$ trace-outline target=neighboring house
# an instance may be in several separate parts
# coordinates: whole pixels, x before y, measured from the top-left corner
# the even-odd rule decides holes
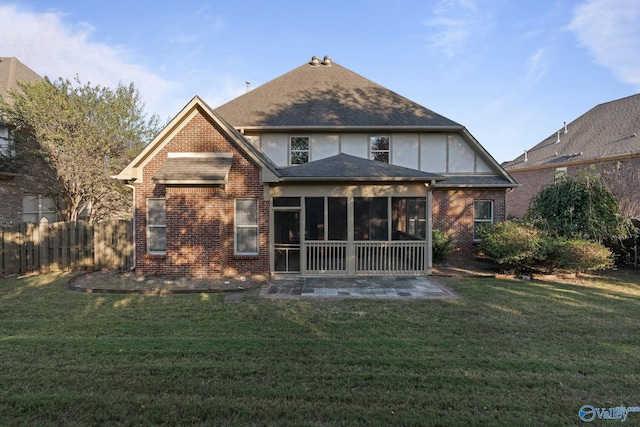
[[[20,156],[20,147],[15,147],[13,129],[10,123],[6,123],[0,115],[0,201],[0,225],[10,225],[22,222],[37,222],[44,218],[51,222],[55,222],[59,217],[54,200],[47,196],[44,174],[38,172],[44,172],[44,165],[39,164],[33,159],[18,162],[15,156]],[[7,102],[11,102],[8,92],[17,89],[17,82],[35,82],[43,79],[41,77],[14,57],[0,57],[0,94]]]
[[[514,160],[502,165],[520,185],[507,194],[507,213],[509,217],[523,218],[532,198],[544,188],[552,184],[559,174],[568,174],[573,176],[581,170],[588,169],[593,165],[603,178],[613,193],[617,195],[625,216],[629,218],[640,218],[640,194],[638,187],[640,179],[640,94],[631,96],[598,105],[562,128]]]
[[[458,250],[473,251],[476,226],[505,218],[505,192],[516,184],[463,126],[437,114],[332,62],[329,57],[313,60],[213,110],[196,96],[117,177],[134,186],[136,265],[138,273],[201,277],[254,273],[347,274],[429,274],[431,267],[431,231],[434,227],[453,235]]]

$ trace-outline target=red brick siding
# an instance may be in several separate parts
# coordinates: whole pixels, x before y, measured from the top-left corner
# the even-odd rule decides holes
[[[556,166],[542,169],[518,171],[519,170],[509,170],[510,175],[517,181],[520,186],[507,193],[507,217],[513,217],[522,218],[525,214],[532,198],[544,188],[552,184],[554,180]],[[593,163],[596,167],[596,171],[603,176],[606,182],[610,178],[621,180],[625,180],[625,177],[615,176],[615,170],[624,173],[638,170],[640,167],[640,157],[631,157],[629,158],[609,160]],[[593,164],[587,163],[579,163],[581,164],[567,165],[567,172],[570,176],[574,176],[580,171],[589,170]],[[611,191],[621,197],[631,197],[623,193],[629,189],[624,190],[616,187],[616,183],[609,182]],[[627,181],[634,177],[626,177]]]
[[[475,251],[475,244],[473,240],[473,200],[493,200],[494,222],[505,220],[505,189],[434,189],[433,194],[433,227],[453,236],[456,250],[465,253],[471,253]]]
[[[260,169],[231,142],[222,135],[213,122],[198,113],[159,153],[144,167],[144,181],[136,184],[136,236],[137,272],[144,274],[159,274],[174,277],[195,277],[199,278],[249,274],[265,274],[269,272],[269,258],[268,235],[269,203],[263,199],[264,190],[260,182]],[[151,178],[164,162],[169,152],[233,152],[233,161],[229,176],[229,183],[225,186],[168,186],[152,184]],[[259,257],[239,257],[234,255],[234,202],[235,198],[256,198],[259,202]],[[147,255],[146,234],[146,199],[150,197],[166,197],[167,213],[167,255]]]

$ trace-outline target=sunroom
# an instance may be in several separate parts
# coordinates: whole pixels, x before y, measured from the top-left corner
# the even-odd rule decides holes
[[[270,225],[271,271],[275,273],[295,273],[305,275],[329,274],[338,275],[416,275],[429,274],[431,267],[431,191],[436,181],[444,180],[442,176],[346,155],[341,154],[326,159],[280,170],[281,181],[268,189],[271,202]]]

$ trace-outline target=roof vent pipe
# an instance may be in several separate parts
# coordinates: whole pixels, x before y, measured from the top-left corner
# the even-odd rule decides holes
[[[332,61],[330,55],[329,57],[328,55],[324,57],[322,64],[325,66],[330,66],[332,65]]]
[[[557,138],[555,144],[556,142],[556,144],[560,142],[560,131],[558,131],[557,134]]]
[[[315,66],[316,66],[320,65],[320,61],[318,56],[313,56],[310,62],[310,65]]]
[[[566,134],[568,131],[567,125],[566,121],[562,123],[564,123],[564,130],[563,134]]]
[[[524,152],[524,162],[527,162],[528,160],[528,152],[526,149]]]

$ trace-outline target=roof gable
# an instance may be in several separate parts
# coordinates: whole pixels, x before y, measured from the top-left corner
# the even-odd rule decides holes
[[[378,127],[387,126],[400,127],[404,126],[417,127],[461,127],[459,124],[428,109],[349,70],[333,62],[327,56],[322,63],[314,57],[311,61],[275,79],[270,81],[219,107],[215,111],[236,128],[301,127]]]
[[[284,181],[288,180],[297,181],[417,181],[422,182],[439,181],[447,179],[440,175],[394,165],[341,153],[330,157],[307,163],[280,169],[279,173]]]
[[[0,96],[5,98],[8,92],[17,88],[17,82],[36,82],[42,80],[42,77],[14,57],[0,57]],[[12,99],[4,99],[9,103]]]
[[[133,160],[117,175],[113,178],[127,181],[141,179],[142,170],[147,162],[151,160],[165,145],[171,141],[173,137],[184,125],[188,123],[195,114],[201,113],[212,119],[220,129],[223,135],[227,137],[234,143],[258,165],[262,171],[262,177],[264,181],[275,181],[277,178],[275,167],[268,158],[258,150],[239,133],[236,129],[232,127],[221,118],[203,101],[196,95],[167,125],[141,153]]]
[[[587,112],[566,126],[566,133],[564,127],[530,149],[524,154],[504,165],[505,169],[519,169],[535,167],[555,166],[561,164],[603,159],[640,153],[640,94],[630,96],[598,105]]]

